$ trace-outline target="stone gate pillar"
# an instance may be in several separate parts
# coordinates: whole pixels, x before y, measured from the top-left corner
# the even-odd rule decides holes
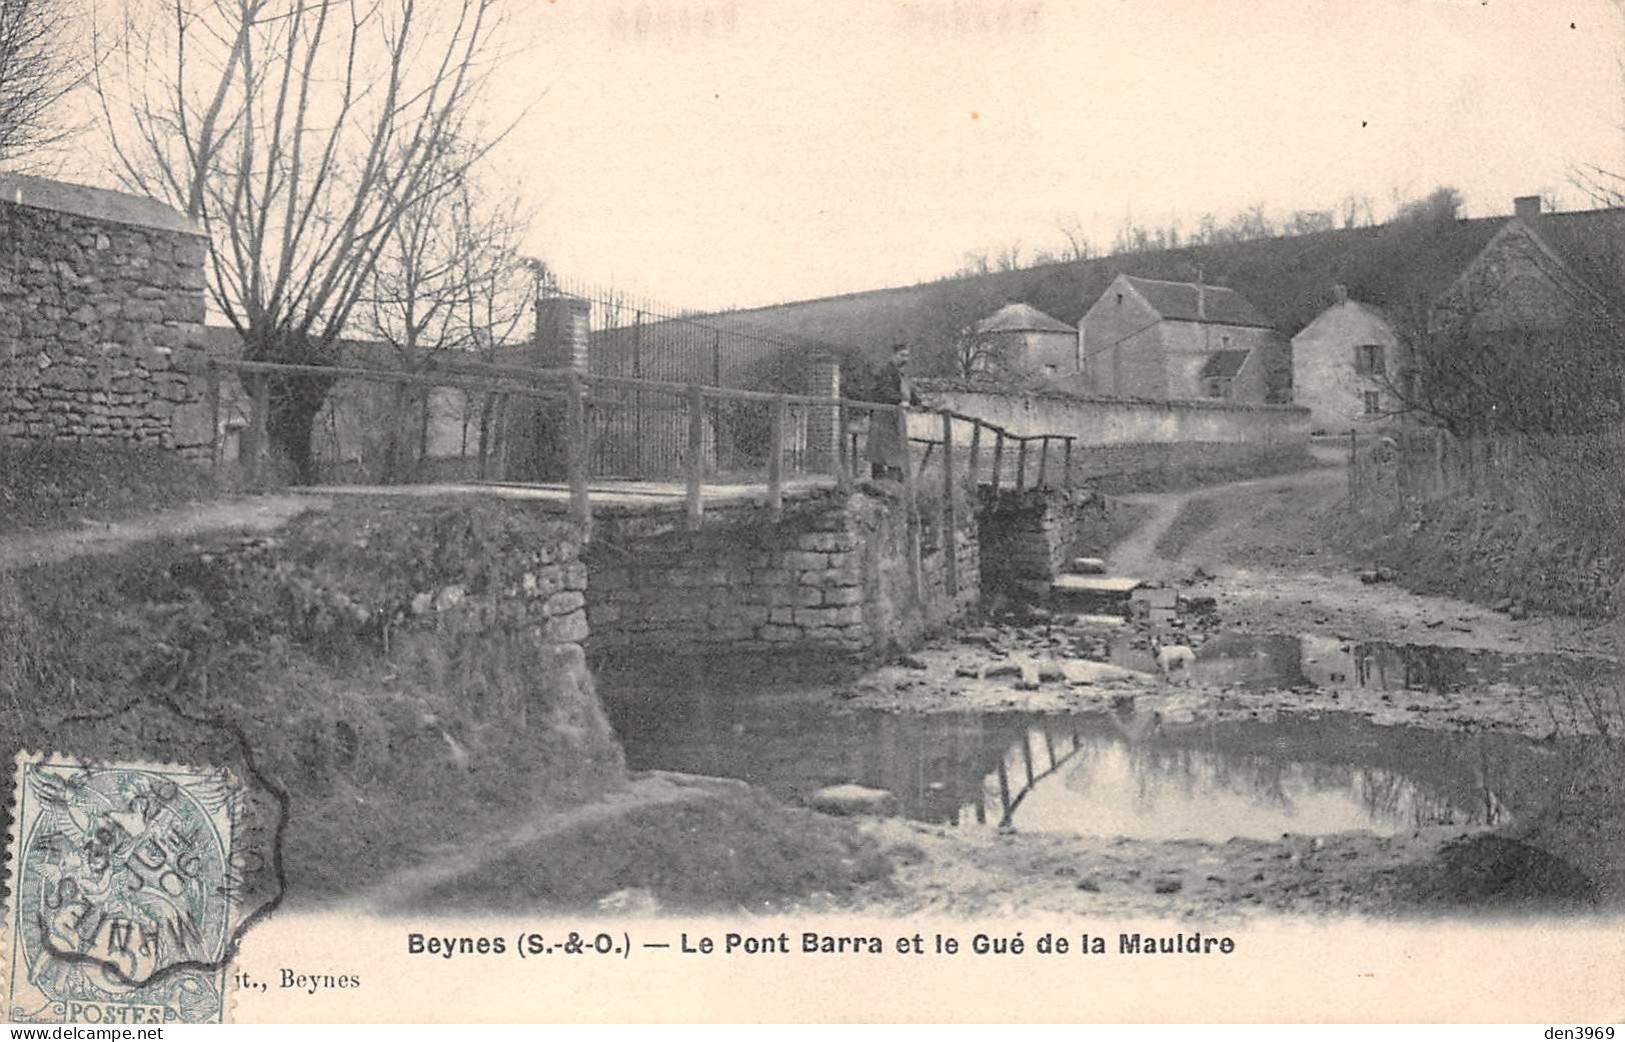
[[[538,299],[536,305],[536,330],[533,338],[530,364],[546,368],[570,368],[585,374],[588,369],[589,302],[575,297],[553,296]]]
[[[565,401],[526,398],[510,401],[505,478],[512,481],[562,481],[566,479]],[[573,369],[584,374],[588,369],[589,302],[577,298],[551,295],[536,300],[536,329],[524,359],[527,366],[550,369]],[[552,380],[538,385],[562,390],[562,384]]]
[[[807,423],[807,469],[816,473],[833,473],[837,465],[841,432],[839,428],[839,409],[833,402],[829,406],[818,405],[809,407]],[[841,395],[841,375],[839,361],[831,356],[819,355],[809,361],[806,368],[805,395],[838,399]]]

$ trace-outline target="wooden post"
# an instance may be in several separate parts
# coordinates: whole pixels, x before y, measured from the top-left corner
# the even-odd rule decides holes
[[[1351,507],[1357,508],[1358,477],[1357,470],[1358,465],[1357,456],[1357,432],[1350,430],[1349,467],[1348,475],[1349,495]]]
[[[250,391],[253,404],[250,425],[245,431],[249,436],[250,445],[245,469],[250,483],[255,484],[263,479],[263,464],[268,454],[269,378],[265,372],[255,372],[250,379]]]
[[[951,600],[957,597],[958,591],[957,535],[958,527],[958,491],[955,487],[953,431],[953,417],[945,410],[942,415],[943,441],[943,460],[944,530],[942,539],[944,558],[946,592]]]
[[[907,412],[904,406],[892,406],[892,413],[903,437],[903,485],[910,589],[915,606],[922,606],[923,594],[920,524],[917,494],[917,477],[907,436]]]
[[[783,395],[775,398],[772,405],[772,415],[770,453],[768,462],[769,474],[768,506],[771,512],[776,516],[782,512],[783,498],[783,464],[787,403]]]
[[[1065,438],[1064,457],[1064,486],[1070,488],[1073,484],[1073,449],[1075,437],[1069,436]]]
[[[1015,488],[1018,493],[1025,489],[1025,469],[1027,458],[1028,438],[1022,437],[1019,442],[1017,472],[1015,484]]]
[[[1432,496],[1437,497],[1443,495],[1448,484],[1446,475],[1444,458],[1445,448],[1445,431],[1441,428],[1436,428],[1434,434],[1434,454],[1433,485]]]
[[[206,392],[209,401],[211,430],[210,445],[210,460],[211,470],[218,469],[223,452],[223,433],[221,427],[220,370],[211,362],[206,369]]]
[[[687,523],[690,528],[700,528],[703,516],[703,481],[705,470],[704,447],[704,419],[705,399],[702,387],[696,383],[688,387],[687,392],[689,417],[687,451]]]
[[[590,537],[591,509],[588,480],[587,434],[585,416],[585,392],[581,376],[573,369],[566,376],[566,462],[570,501],[570,517],[581,528],[584,541]]]
[[[850,414],[845,399],[841,399],[837,406],[838,445],[836,467],[836,489],[843,494],[850,493],[853,484],[852,461],[852,447],[847,432],[850,419]]]
[[[1004,429],[1000,428],[995,430],[995,440],[991,486],[992,494],[996,497],[1000,487],[1005,436]]]
[[[1046,435],[1042,438],[1039,460],[1039,468],[1036,486],[1041,489],[1047,487],[1047,462],[1050,440],[1050,436]]]
[[[971,494],[975,495],[979,486],[979,471],[980,465],[982,424],[978,421],[973,422],[968,464],[968,487]],[[974,510],[974,500],[972,505]]]

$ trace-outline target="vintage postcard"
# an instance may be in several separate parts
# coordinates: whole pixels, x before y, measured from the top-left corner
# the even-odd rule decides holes
[[[17,765],[6,820],[1,1009],[7,1022],[152,1029],[192,1023],[865,1022],[1536,1022],[1590,1041],[1625,1009],[1625,10],[1615,0],[1257,0],[556,0],[0,0],[0,758]]]

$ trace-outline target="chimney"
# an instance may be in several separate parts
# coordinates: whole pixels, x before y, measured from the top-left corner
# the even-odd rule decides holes
[[[1531,220],[1539,216],[1541,212],[1541,200],[1538,195],[1518,197],[1514,199],[1514,216],[1523,220]]]
[[[1347,303],[1348,298],[1347,287],[1344,283],[1337,283],[1332,286],[1334,302],[1339,305]]]

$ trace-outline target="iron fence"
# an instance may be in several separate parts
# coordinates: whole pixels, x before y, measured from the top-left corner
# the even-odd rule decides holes
[[[543,294],[573,298],[588,305],[588,375],[788,394],[806,391],[806,365],[809,359],[842,355],[840,347],[760,329],[735,317],[678,308],[617,288],[549,274],[542,283]],[[686,466],[688,420],[682,392],[631,386],[612,392],[613,406],[589,411],[592,449],[590,465],[595,475],[648,479],[682,476]],[[758,469],[764,464],[772,415],[768,406],[756,400],[708,399],[702,447],[716,473],[727,475]],[[809,424],[818,418],[813,406],[793,403],[786,418],[785,466],[796,473],[819,461],[809,450]]]

